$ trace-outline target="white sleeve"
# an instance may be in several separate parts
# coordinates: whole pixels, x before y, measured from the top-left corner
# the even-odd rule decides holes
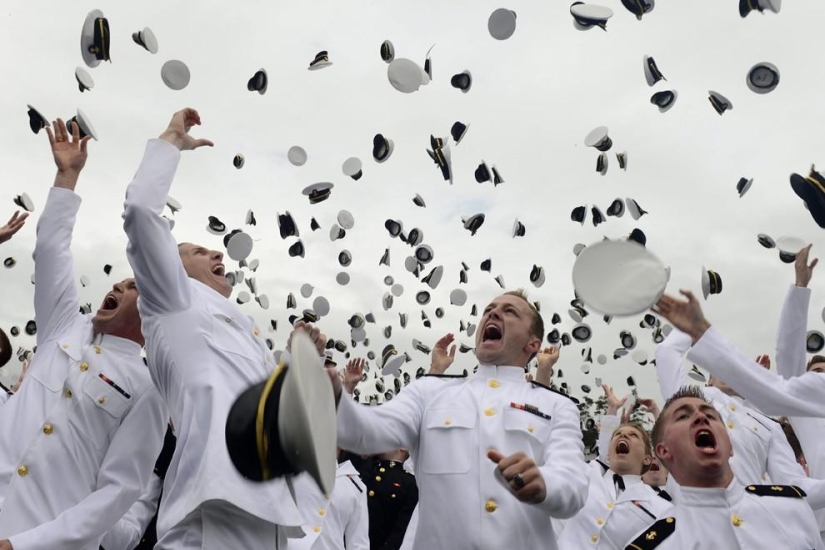
[[[781,485],[792,485],[797,486],[804,490],[807,495],[806,500],[813,510],[825,507],[825,481],[809,478],[796,460],[792,449],[780,425],[776,424],[771,431],[771,438],[768,450],[767,472],[772,484]]]
[[[191,296],[191,286],[178,252],[178,248],[170,229],[168,221],[161,216],[180,158],[180,150],[164,140],[154,139],[148,142],[143,159],[133,180],[127,188],[123,214],[124,228],[128,238],[127,256],[133,270],[140,295],[139,301],[141,316],[166,314],[185,310],[189,307]]]
[[[132,506],[126,514],[108,531],[102,540],[100,546],[104,550],[133,550],[139,543],[149,524],[157,511],[163,482],[157,475],[153,475],[147,490]]]
[[[346,550],[370,550],[369,529],[369,515],[366,489],[359,491],[354,487],[350,487],[354,502],[352,503],[351,514],[344,530],[345,538],[345,546]],[[358,482],[352,479],[353,483],[358,483]]]
[[[545,482],[547,495],[544,501],[535,505],[549,516],[559,518],[570,518],[580,511],[586,502],[589,486],[588,466],[584,459],[584,451],[579,413],[572,401],[567,401],[555,412],[549,439],[545,446],[545,451],[538,468]]]
[[[810,289],[791,285],[784,301],[778,328],[775,359],[777,371],[782,377],[787,378],[802,375],[806,369],[806,343],[808,310],[811,294]]]
[[[666,400],[672,395],[676,393],[680,388],[691,384],[681,358],[691,346],[691,337],[675,328],[674,328],[666,339],[658,345],[655,353],[656,365],[656,371],[662,397]]]
[[[79,297],[75,283],[75,275],[71,247],[73,230],[81,201],[81,197],[69,189],[51,187],[46,204],[38,222],[36,244],[33,256],[35,263],[35,292],[34,303],[37,326],[37,344],[44,342],[51,336],[65,330],[68,325],[79,318]]]
[[[715,328],[711,327],[691,349],[688,358],[724,380],[754,407],[768,415],[781,416],[825,416],[825,409],[821,406],[825,399],[825,375],[811,372],[789,379],[784,379],[778,375],[764,368],[732,346]]]
[[[120,519],[124,516],[148,485],[155,462],[160,452],[168,416],[160,396],[154,387],[149,387],[142,395],[124,419],[111,441],[109,447],[98,472],[96,489],[76,505],[63,511],[54,519],[24,532],[11,536],[9,540],[14,550],[47,550],[81,548],[98,539]]]

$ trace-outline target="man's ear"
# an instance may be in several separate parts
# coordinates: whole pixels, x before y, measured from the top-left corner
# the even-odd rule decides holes
[[[656,445],[655,450],[654,450],[657,458],[661,461],[667,466],[672,458],[672,455],[664,443],[661,442]]]
[[[524,351],[528,353],[532,356],[539,352],[541,349],[542,340],[532,335],[531,338],[525,346]]]

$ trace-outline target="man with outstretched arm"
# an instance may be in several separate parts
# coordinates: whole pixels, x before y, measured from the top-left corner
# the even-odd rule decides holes
[[[47,131],[58,172],[39,221],[35,251],[35,308],[38,349],[24,384],[4,406],[0,421],[0,540],[1,550],[97,550],[102,535],[121,518],[148,486],[154,462],[161,447],[167,414],[140,355],[143,343],[137,306],[138,291],[132,278],[115,284],[94,316],[80,314],[71,249],[72,233],[81,199],[74,191],[87,158],[87,138],[80,139],[77,124],[70,136],[63,121],[58,119]]]
[[[127,190],[123,216],[129,243],[127,251],[141,295],[138,305],[141,312],[151,376],[167,404],[176,433],[176,447],[165,478],[157,525],[158,542],[155,550],[222,549],[268,550],[286,548],[286,536],[305,522],[283,478],[259,484],[240,476],[229,456],[225,436],[227,416],[236,398],[251,386],[267,379],[277,365],[252,317],[244,314],[230,298],[232,287],[226,279],[222,253],[190,243],[176,243],[167,220],[161,216],[182,151],[213,145],[209,140],[190,137],[189,129],[202,121],[195,109],[184,109],[174,114],[166,130],[156,139],[149,140],[141,165]],[[298,323],[297,330],[306,330],[321,354],[326,339],[318,329]]]
[[[379,407],[360,406],[349,399],[339,399],[338,418],[339,446],[357,453],[377,454],[402,447],[411,449],[419,488],[420,516],[413,548],[420,550],[439,548],[476,550],[510,548],[557,548],[551,518],[569,518],[581,509],[586,499],[588,482],[578,412],[570,398],[524,379],[527,362],[540,350],[544,327],[539,313],[521,291],[513,291],[495,298],[485,309],[476,337],[477,373],[471,376],[428,375],[412,384],[391,401]],[[337,399],[341,394],[341,380],[333,379]]]

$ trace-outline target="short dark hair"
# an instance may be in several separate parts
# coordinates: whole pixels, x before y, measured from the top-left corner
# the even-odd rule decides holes
[[[12,356],[12,346],[10,341],[8,337],[4,331],[0,328],[0,368],[6,364],[11,360]]]
[[[526,291],[523,289],[514,290],[505,292],[504,295],[515,296],[523,299],[528,304],[533,315],[533,320],[531,324],[530,331],[531,335],[536,337],[540,340],[543,340],[544,336],[544,324],[541,315],[535,306],[529,300]]]
[[[809,361],[806,366],[806,370],[811,368],[814,364],[821,363],[825,363],[825,356],[819,355],[814,355]]]
[[[696,386],[684,386],[668,398],[663,407],[660,414],[653,427],[652,434],[652,442],[654,449],[662,440],[667,413],[669,409],[675,401],[684,398],[695,398],[699,399],[705,403],[710,403],[705,396],[702,390]]]

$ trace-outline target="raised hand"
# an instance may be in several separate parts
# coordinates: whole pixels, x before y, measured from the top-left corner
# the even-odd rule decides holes
[[[46,129],[57,170],[54,186],[74,190],[80,173],[84,167],[87,159],[87,145],[91,137],[86,135],[82,140],[79,136],[79,125],[75,123],[72,127],[72,131],[70,135],[63,120],[58,118],[53,124],[54,134],[49,126]]]
[[[770,370],[771,366],[771,361],[769,355],[765,354],[766,355],[760,355],[756,358],[756,362],[764,368],[768,370]]]
[[[437,341],[433,349],[431,356],[431,366],[429,374],[443,374],[452,364],[455,358],[456,348],[455,344],[450,347],[455,338],[452,333],[448,333]]]
[[[812,245],[810,244],[798,253],[795,262],[795,266],[796,280],[795,285],[804,288],[808,286],[812,277],[813,271],[818,262],[818,258],[813,259],[809,265],[808,260]]]
[[[654,399],[646,398],[642,398],[637,401],[639,405],[653,416],[654,421],[658,419],[660,414],[660,410],[657,403]]]
[[[606,412],[607,415],[615,415],[620,408],[624,405],[628,398],[626,395],[624,398],[619,399],[615,394],[611,386],[607,384],[603,384],[602,387],[603,390],[607,399],[608,405]]]
[[[560,355],[560,347],[552,346],[542,349],[537,355],[537,366],[536,381],[539,383],[549,387],[552,382],[553,368],[559,359]]]
[[[711,326],[704,316],[700,304],[692,292],[685,290],[679,291],[688,300],[680,300],[666,294],[662,296],[652,311],[666,318],[674,326],[691,337],[694,344],[698,341]]]
[[[198,112],[194,109],[186,108],[175,113],[172,118],[167,128],[159,137],[159,138],[169,142],[176,146],[179,150],[192,150],[204,146],[214,146],[212,141],[205,139],[197,139],[190,136],[188,132],[193,126],[202,124]]]
[[[366,364],[366,360],[362,358],[356,358],[349,360],[343,374],[343,387],[349,394],[353,394],[356,386],[361,380],[364,370]]]
[[[302,331],[308,335],[317,349],[319,356],[323,355],[327,339],[325,334],[321,333],[320,329],[314,325],[306,323],[303,321],[298,321],[295,324],[288,338],[286,349],[291,352],[291,345],[293,337],[297,332]]]
[[[0,227],[0,244],[9,240],[23,227],[29,214],[27,212],[20,215],[20,211],[16,211],[5,226]]]

